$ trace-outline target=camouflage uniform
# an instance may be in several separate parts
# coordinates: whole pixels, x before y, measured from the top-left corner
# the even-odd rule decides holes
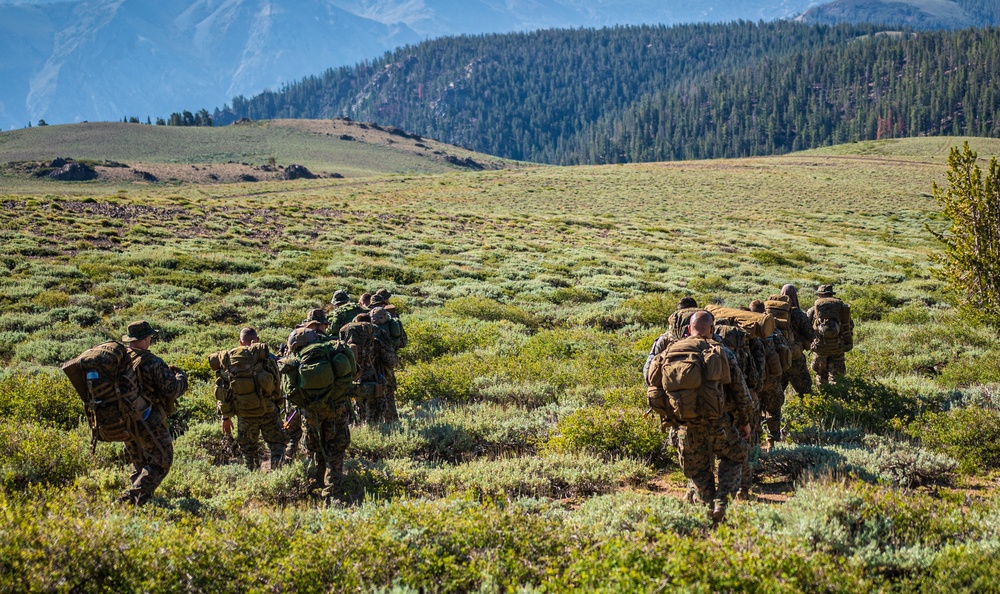
[[[334,309],[331,322],[331,326],[328,330],[329,334],[333,336],[337,336],[342,328],[353,321],[357,315],[364,313],[364,310],[357,304],[351,303],[347,303],[341,305]]]
[[[387,373],[399,362],[387,332],[369,321],[354,321],[340,330],[340,339],[354,351],[358,369],[358,376],[356,382],[360,385],[375,385],[375,394],[366,394],[358,390],[356,397],[359,421],[371,424],[385,422],[387,408],[386,387],[388,380]]]
[[[284,417],[282,424],[287,439],[284,457],[285,461],[293,461],[298,453],[301,439],[303,436],[302,415],[299,409],[288,403],[281,415]]]
[[[812,369],[816,374],[816,380],[819,385],[836,384],[838,379],[846,375],[845,352],[853,349],[853,333],[854,323],[850,318],[849,307],[841,300],[833,297],[833,285],[822,285],[817,292],[817,300],[812,308],[807,313],[811,328],[816,328],[818,323],[817,305],[824,301],[829,302],[836,302],[841,307],[840,314],[844,318],[838,321],[841,327],[840,338],[833,340],[834,350],[830,350],[830,342],[820,336],[816,335],[812,345]]]
[[[326,498],[333,496],[339,488],[343,477],[343,468],[345,453],[350,444],[350,400],[346,399],[333,407],[323,407],[312,410],[304,411],[306,445],[312,461],[311,476],[314,485],[322,485],[321,495]]]
[[[715,509],[724,514],[729,501],[740,487],[743,467],[748,457],[748,445],[739,435],[737,427],[748,424],[753,412],[753,404],[736,356],[730,349],[722,347],[730,366],[731,382],[724,387],[726,398],[726,414],[714,421],[703,421],[680,426],[678,437],[679,460],[685,475],[691,482],[701,501],[714,504]],[[712,470],[716,456],[719,460],[717,484]]]
[[[787,346],[793,350],[792,366],[784,373],[781,379],[781,386],[783,393],[790,383],[797,394],[802,395],[810,393],[812,388],[812,378],[804,350],[809,348],[815,337],[811,322],[807,314],[794,305],[790,311],[790,322],[794,342]]]
[[[130,477],[132,485],[124,497],[140,505],[149,500],[172,466],[173,457],[172,439],[166,421],[167,417],[175,411],[176,401],[187,388],[187,377],[182,371],[172,369],[160,358],[147,350],[129,348],[130,352],[137,362],[136,368],[139,379],[139,394],[151,403],[148,416],[141,422],[138,432],[132,439],[125,442],[125,453],[134,470]]]
[[[399,417],[395,399],[395,392],[398,384],[396,379],[395,366],[391,366],[384,369],[386,379],[385,394],[385,420],[388,424],[397,422]],[[397,365],[398,363],[398,351],[406,346],[408,342],[408,338],[401,322],[396,318],[395,320],[399,325],[401,336],[397,339],[390,340],[394,350],[397,354]],[[371,315],[374,323],[391,338],[391,335],[388,328],[390,321],[380,324],[375,321],[375,317],[378,316],[378,309],[373,308]],[[379,296],[377,292],[373,299],[373,304]],[[381,308],[386,312],[386,316],[391,316],[386,308]]]
[[[784,335],[780,330],[775,330],[764,343],[766,348],[766,359],[767,363],[764,386],[760,393],[760,405],[767,431],[769,444],[780,440],[781,412],[785,399],[785,391],[782,386],[783,375],[779,353],[779,349],[788,348]]]

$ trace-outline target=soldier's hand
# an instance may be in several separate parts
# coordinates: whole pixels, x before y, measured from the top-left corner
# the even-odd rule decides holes
[[[222,422],[222,430],[225,435],[232,438],[232,434],[233,424],[232,420],[228,418],[224,418]]]
[[[750,441],[751,432],[749,424],[746,424],[739,428],[740,436],[746,441]]]

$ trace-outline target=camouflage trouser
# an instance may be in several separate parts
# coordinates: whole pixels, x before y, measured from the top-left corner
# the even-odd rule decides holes
[[[769,439],[772,441],[780,441],[781,437],[781,410],[785,401],[785,393],[778,378],[767,379],[760,395],[761,410]]]
[[[834,355],[825,355],[813,354],[812,365],[812,370],[816,372],[816,380],[818,385],[836,384],[838,379],[846,374],[845,355],[843,353]]]
[[[284,456],[286,461],[293,461],[298,453],[301,439],[303,435],[302,420],[302,415],[299,409],[289,406],[285,411],[285,417],[283,423],[283,428],[286,434],[287,439],[287,443]]]
[[[375,394],[364,394],[357,392],[355,398],[357,406],[357,413],[359,422],[370,424],[377,424],[386,422],[387,408],[388,404],[387,395],[387,386],[383,384],[378,386],[378,388]]]
[[[750,463],[749,451],[759,447],[761,428],[761,410],[762,402],[758,401],[754,410],[753,416],[749,424],[750,428],[750,441],[746,442],[748,454],[745,458],[742,467],[740,482],[740,489],[747,491],[751,488],[753,479],[753,470]]]
[[[322,487],[322,496],[327,498],[333,495],[339,487],[343,474],[343,465],[346,450],[350,444],[350,418],[349,401],[331,407],[305,413],[305,429],[306,445],[313,463],[310,473],[315,485]]]
[[[391,370],[387,375],[387,381],[385,389],[384,418],[384,422],[389,423],[398,423],[399,417],[395,399],[395,393],[397,385],[394,370]]]
[[[690,479],[702,501],[707,503],[712,502],[725,504],[738,490],[741,482],[742,468],[748,454],[748,446],[739,436],[737,431],[727,416],[717,421],[684,425],[679,430],[679,460],[685,476]],[[719,460],[718,477],[718,487],[713,472],[713,462],[716,456]]]
[[[276,409],[271,413],[259,416],[238,416],[236,440],[238,444],[246,465],[251,470],[257,470],[260,465],[260,446],[259,439],[261,435],[267,444],[270,453],[270,466],[272,470],[281,466],[285,452],[287,438],[280,419],[280,412]]]
[[[142,504],[149,500],[155,490],[170,470],[173,460],[173,445],[165,417],[155,405],[148,418],[138,426],[138,431],[133,440],[125,442],[125,453],[134,470],[130,477],[133,486],[123,496],[138,504]]]
[[[783,393],[790,383],[797,394],[802,395],[811,393],[812,385],[812,378],[806,358],[804,353],[801,356],[792,360],[792,365],[783,375],[781,379],[781,389]]]

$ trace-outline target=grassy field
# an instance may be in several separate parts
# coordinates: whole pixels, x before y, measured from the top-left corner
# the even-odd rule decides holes
[[[430,174],[461,170],[462,166],[447,162],[448,157],[461,160],[472,158],[486,169],[509,166],[509,162],[431,140],[412,136],[397,130],[346,120],[280,120],[243,123],[224,127],[189,127],[155,126],[107,122],[38,127],[0,133],[0,162],[49,161],[57,157],[97,161],[117,161],[154,174],[160,180],[211,183],[210,173],[225,181],[230,170],[246,173],[256,171],[256,176],[264,178],[259,167],[270,164],[300,164],[316,173],[329,174],[338,173],[346,177],[361,177],[390,174]],[[101,170],[109,182],[122,182],[122,175],[113,170]]]
[[[62,183],[0,177],[0,418],[0,589],[47,591],[661,591],[860,592],[996,591],[1000,570],[1000,514],[995,487],[1000,460],[999,337],[956,313],[947,290],[931,273],[929,258],[937,249],[924,225],[944,225],[929,188],[945,182],[947,148],[962,138],[853,144],[779,158],[575,168],[552,167],[245,184]],[[641,362],[681,295],[738,306],[776,291],[787,281],[797,284],[808,307],[814,286],[831,282],[853,307],[857,347],[848,356],[849,384],[786,403],[787,443],[754,457],[758,481],[754,500],[735,504],[726,525],[713,529],[704,510],[682,502],[685,482],[655,423],[644,416]],[[250,473],[230,455],[216,420],[207,353],[235,345],[240,326],[251,323],[275,346],[304,315],[342,287],[353,295],[382,286],[392,290],[411,339],[399,375],[402,422],[396,427],[354,427],[341,501],[328,507],[307,498],[302,463],[271,473]],[[193,382],[178,414],[175,465],[150,505],[134,511],[113,503],[127,479],[120,448],[103,443],[92,458],[80,403],[55,366],[91,345],[121,335],[127,322],[143,317],[162,330],[154,351],[190,372]],[[970,139],[982,157],[1000,152],[996,140]]]

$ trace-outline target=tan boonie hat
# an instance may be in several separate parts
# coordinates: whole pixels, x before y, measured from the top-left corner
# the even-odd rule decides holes
[[[302,325],[308,327],[315,324],[329,325],[330,323],[321,307],[309,310],[306,318],[302,323]]]
[[[825,295],[831,295],[831,296],[835,294],[833,285],[829,284],[820,285],[816,291],[816,295],[820,296]]]
[[[309,328],[297,328],[291,332],[287,340],[287,343],[289,350],[295,351],[303,347],[318,341],[321,337],[315,331]]]
[[[149,323],[145,320],[141,320],[128,324],[127,329],[127,334],[122,337],[122,342],[130,342],[142,340],[150,336],[154,336],[158,335],[158,331],[153,329]]]
[[[372,308],[376,307],[380,307],[386,303],[385,298],[383,295],[376,293],[371,297],[370,304]]]

